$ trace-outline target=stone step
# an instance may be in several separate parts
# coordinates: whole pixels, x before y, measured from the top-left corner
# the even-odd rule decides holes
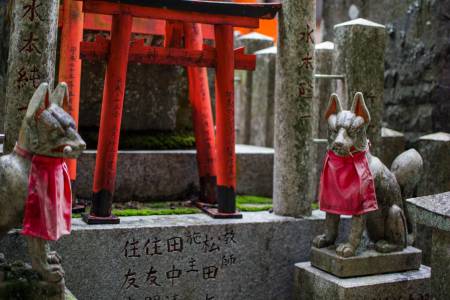
[[[173,200],[185,197],[198,190],[199,185],[195,150],[166,150],[164,151],[119,151],[118,156],[116,185],[115,192],[115,201]],[[237,193],[242,194],[272,197],[273,175],[273,160],[274,150],[270,148],[244,145],[236,145],[237,161]],[[96,153],[96,150],[86,150],[78,161],[76,187],[76,194],[82,198],[90,198],[92,193],[92,187]]]

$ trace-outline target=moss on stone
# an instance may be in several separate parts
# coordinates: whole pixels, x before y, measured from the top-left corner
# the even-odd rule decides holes
[[[157,131],[153,131],[151,132],[121,132],[119,147],[120,150],[164,150],[187,149],[195,149],[195,138],[192,132],[186,131],[171,132]],[[98,137],[98,130],[94,129],[80,129],[80,132],[87,144],[88,149],[96,149]]]

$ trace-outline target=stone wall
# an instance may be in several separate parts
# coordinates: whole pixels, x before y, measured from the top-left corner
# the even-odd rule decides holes
[[[315,210],[312,217],[298,219],[277,216],[267,212],[243,213],[243,219],[213,219],[204,214],[169,216],[128,217],[121,219],[121,225],[86,225],[79,219],[74,219],[72,235],[61,238],[53,247],[63,258],[63,266],[66,273],[66,283],[68,287],[78,299],[106,300],[112,299],[135,300],[154,299],[175,300],[233,300],[287,300],[292,298],[294,263],[309,260],[310,242],[314,236],[322,232],[323,228],[324,214]],[[0,241],[0,252],[3,252],[8,260],[23,259],[26,252],[23,236],[17,234],[10,234]],[[342,236],[347,236],[350,220],[346,218],[342,223],[341,230]]]
[[[365,18],[385,25],[387,30],[385,60],[385,89],[384,96],[385,110],[383,120],[387,127],[403,132],[408,141],[414,140],[423,134],[439,131],[450,132],[450,125],[448,118],[450,111],[449,93],[450,89],[450,38],[450,19],[448,13],[450,9],[450,1],[417,0],[389,0],[375,1],[353,0],[324,0],[323,15],[323,40],[333,40],[333,26],[338,23],[357,18]]]

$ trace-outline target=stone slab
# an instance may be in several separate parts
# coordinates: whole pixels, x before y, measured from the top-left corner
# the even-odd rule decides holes
[[[308,260],[310,253],[310,240],[323,231],[324,215],[321,211],[313,211],[313,216],[299,219],[278,216],[267,212],[243,213],[243,219],[214,219],[202,214],[170,216],[128,217],[121,218],[121,223],[116,225],[86,225],[79,219],[74,219],[72,235],[61,238],[52,248],[61,254],[66,275],[67,286],[78,299],[113,300],[173,299],[182,300],[202,300],[206,299],[223,300],[243,300],[292,299],[293,291],[294,262]],[[0,252],[4,252],[8,260],[23,259],[25,251],[23,237],[16,233],[12,233],[0,241]],[[349,228],[349,219],[345,218],[342,222],[340,236],[346,236]]]
[[[407,199],[407,208],[409,213],[415,221],[415,222],[441,230],[445,231],[450,232],[450,191],[445,193],[437,194],[433,195]]]
[[[295,294],[294,299],[301,300],[342,300],[355,299],[374,300],[397,299],[431,299],[430,280],[431,271],[429,267],[422,265],[419,270],[396,273],[349,278],[339,278],[311,266],[310,262],[295,264]]]
[[[313,266],[336,276],[344,278],[389,273],[400,272],[419,269],[421,264],[421,250],[413,247],[407,247],[402,251],[390,253],[380,253],[372,249],[363,252],[357,256],[346,258],[341,257],[336,254],[336,247],[332,247],[319,249],[312,246],[310,259]]]
[[[195,193],[199,189],[196,155],[196,150],[172,150],[168,151],[119,151],[118,156],[117,172],[115,194],[115,201],[128,201],[132,200],[141,201],[181,199]],[[236,145],[237,161],[236,165],[237,173],[237,193],[242,194],[272,197],[273,175],[273,160],[274,150],[271,148]],[[95,166],[96,151],[88,150],[83,153],[78,160],[78,174],[76,184],[76,194],[82,198],[90,198],[92,194],[93,173]]]

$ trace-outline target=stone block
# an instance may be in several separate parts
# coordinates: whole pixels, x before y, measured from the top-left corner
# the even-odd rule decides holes
[[[275,81],[275,65],[277,49],[275,46],[261,50],[255,52],[256,58],[256,68],[253,75],[251,102],[250,141],[248,142],[252,145],[267,147],[273,147],[274,141],[274,103]]]
[[[371,117],[371,121],[367,130],[367,135],[372,143],[372,147],[371,152],[377,155],[381,152],[381,122],[383,114],[384,104],[383,100],[384,94],[384,62],[385,40],[385,26],[368,20],[359,18],[354,20],[338,24],[334,26],[335,34],[335,57],[333,65],[333,74],[345,74],[347,91],[344,91],[345,98],[341,99],[343,103],[344,109],[350,109],[353,98],[356,92],[362,92]]]
[[[381,140],[382,150],[379,154],[380,160],[389,168],[396,157],[400,154],[405,150],[405,146],[406,140],[404,134],[400,132],[384,127],[382,127],[381,132]]]
[[[430,268],[422,265],[419,270],[396,273],[348,278],[339,278],[316,268],[312,266],[309,262],[295,264],[295,292],[294,299],[301,300],[328,300],[332,299],[337,300],[360,299],[376,300],[395,299],[431,299],[430,278]]]
[[[409,199],[407,201],[407,205],[408,213],[416,223],[432,228],[431,262],[432,272],[431,283],[434,297],[438,300],[442,300],[447,299],[450,294],[449,276],[450,272],[450,192]]]
[[[418,187],[417,195],[430,195],[445,192],[450,190],[450,133],[440,132],[420,137],[417,143],[417,151],[421,154],[424,163],[422,177]]]
[[[277,216],[267,212],[243,213],[243,219],[223,220],[213,219],[204,214],[169,216],[124,217],[118,225],[86,225],[79,219],[74,220],[72,235],[61,238],[52,248],[61,254],[68,287],[78,299],[93,299],[97,300],[124,299],[171,299],[195,300],[202,299],[227,300],[231,299],[240,300],[292,299],[294,269],[293,264],[297,261],[307,261],[310,251],[310,242],[314,236],[323,230],[324,214],[315,210],[311,217],[299,219]],[[4,252],[8,259],[21,258],[25,253],[23,236],[11,233],[0,242],[0,252]],[[344,219],[341,234],[345,236],[349,228],[349,219]]]
[[[335,92],[333,81],[332,79],[324,78],[315,78],[315,86],[313,94],[313,114],[315,115],[314,120],[316,120],[316,124],[313,124],[314,133],[314,137],[322,139],[327,138],[327,133],[328,127],[327,123],[324,119],[325,112],[329,101],[330,95]],[[315,59],[316,61],[314,73],[319,74],[331,75],[333,70],[333,61],[335,46],[334,48],[334,43],[326,41],[315,45]]]
[[[235,95],[236,111],[236,125],[237,129],[236,142],[242,144],[250,144],[251,120],[252,99],[253,89],[252,85],[253,83],[253,71],[237,71],[236,74],[239,79],[236,89],[237,91]],[[240,47],[245,47],[245,52],[248,54],[253,54],[257,51],[263,49],[273,46],[273,38],[254,32],[248,34],[242,35],[236,38],[235,46]]]
[[[313,187],[312,192],[310,199],[315,202],[318,201],[318,195],[320,179],[321,173],[323,168],[324,160],[326,155],[328,143],[327,139],[313,139],[313,151],[314,165],[312,170],[313,176],[312,183]]]
[[[155,130],[166,131],[178,129],[192,129],[191,110],[189,105],[187,75],[184,67],[137,64],[130,64],[128,68],[121,129],[125,131],[130,130]],[[105,68],[105,64],[85,61],[82,66],[79,127],[84,128],[98,128],[100,117]]]
[[[117,173],[114,197],[115,201],[131,201],[172,200],[185,198],[197,192],[199,188],[196,155],[196,150],[169,150],[167,151],[119,151],[118,156]],[[273,182],[273,149],[252,146],[236,145],[237,159],[236,165],[237,171],[237,193],[242,194],[271,197]],[[88,150],[83,153],[78,160],[76,187],[76,194],[82,198],[89,199],[92,195],[93,174],[95,165],[96,151]]]
[[[356,256],[347,258],[340,257],[336,253],[336,247],[322,248],[320,249],[313,247],[311,251],[311,265],[333,275],[344,278],[389,273],[400,272],[414,270],[419,270],[421,263],[421,250],[413,247],[407,247],[402,251],[390,253],[380,253],[372,249],[364,251]]]

